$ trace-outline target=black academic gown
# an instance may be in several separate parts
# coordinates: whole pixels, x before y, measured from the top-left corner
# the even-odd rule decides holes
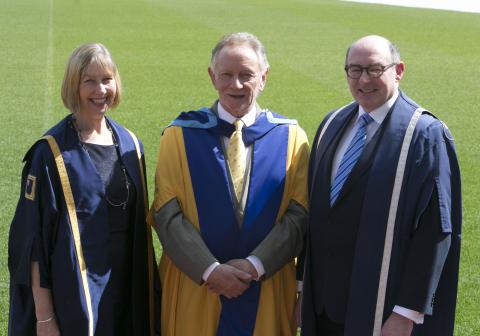
[[[9,336],[35,335],[36,326],[35,311],[31,288],[31,261],[38,261],[40,270],[40,286],[51,289],[57,321],[62,335],[77,336],[88,335],[88,317],[86,299],[91,303],[95,335],[113,335],[113,299],[105,289],[109,281],[111,265],[109,239],[109,228],[104,186],[89,156],[80,144],[77,133],[71,124],[71,116],[68,116],[45,134],[55,137],[65,164],[75,203],[83,254],[80,258],[76,250],[64,194],[52,151],[45,140],[38,140],[25,155],[20,197],[10,230],[9,246],[10,297]],[[133,335],[150,335],[150,309],[149,300],[160,293],[158,275],[154,260],[148,261],[148,250],[153,251],[145,219],[146,203],[141,171],[134,141],[127,130],[112,120],[108,119],[119,145],[120,157],[137,191],[134,207],[134,221],[131,225],[132,244],[131,287],[130,300]],[[82,262],[86,267],[86,282],[88,286],[89,296],[80,272]],[[140,143],[141,152],[143,162],[143,149]]]
[[[401,92],[397,100],[352,171],[333,207],[329,205],[331,166],[336,147],[349,121],[358,111],[358,103],[352,103],[341,111],[330,124],[317,147],[317,139],[328,117],[322,122],[316,135],[310,160],[309,182],[310,194],[310,213],[305,266],[302,318],[302,335],[310,336],[321,335],[316,328],[316,314],[326,313],[331,320],[345,325],[345,335],[372,335],[378,286],[388,213],[400,149],[407,126],[418,105]],[[446,126],[428,112],[420,117],[414,132],[408,156],[397,215],[384,310],[383,321],[387,319],[396,305],[425,313],[425,323],[414,327],[414,335],[452,335],[454,320],[458,274],[461,228],[461,202],[459,169],[452,137]]]

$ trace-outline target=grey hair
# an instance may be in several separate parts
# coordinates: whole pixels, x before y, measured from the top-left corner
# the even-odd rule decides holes
[[[216,44],[212,51],[210,66],[213,69],[215,69],[216,59],[219,53],[224,47],[229,46],[233,46],[246,44],[252,48],[256,54],[258,59],[260,68],[262,72],[266,71],[270,67],[268,62],[264,45],[260,41],[256,36],[250,33],[246,32],[238,32],[224,35],[221,40]]]
[[[400,63],[401,61],[400,51],[399,50],[397,46],[387,39],[385,39],[388,44],[388,47],[390,52],[391,62],[394,63]],[[349,53],[353,45],[353,43],[347,50],[345,58],[345,66],[349,65],[348,64],[348,59]]]
[[[397,46],[391,42],[389,40],[389,48],[391,57],[391,61],[395,63],[399,63],[401,61],[400,52]]]

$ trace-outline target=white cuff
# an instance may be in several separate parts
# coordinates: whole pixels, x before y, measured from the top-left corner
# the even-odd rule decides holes
[[[203,281],[207,282],[208,278],[215,268],[221,264],[218,262],[214,262],[205,270],[202,276]]]
[[[255,280],[257,281],[265,274],[265,270],[263,264],[259,258],[253,255],[251,255],[246,258],[251,264],[252,264],[256,271],[258,276]]]
[[[411,320],[416,324],[423,324],[424,320],[424,314],[420,313],[416,311],[399,306],[396,305],[393,309],[393,313],[394,312],[407,318]]]
[[[303,281],[297,281],[297,292],[302,292],[303,290]]]

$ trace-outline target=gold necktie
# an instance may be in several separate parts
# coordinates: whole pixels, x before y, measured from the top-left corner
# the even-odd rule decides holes
[[[243,120],[238,119],[234,122],[235,130],[230,137],[229,144],[227,150],[227,155],[229,166],[230,172],[236,197],[238,202],[240,202],[242,194],[243,184],[246,165],[246,149],[243,142],[242,135],[242,129],[244,125]]]

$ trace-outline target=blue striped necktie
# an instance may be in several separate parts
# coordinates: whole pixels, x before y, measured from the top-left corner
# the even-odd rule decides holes
[[[350,143],[340,163],[330,191],[330,205],[333,206],[343,186],[349,175],[362,153],[365,145],[366,137],[366,130],[368,125],[373,119],[368,113],[364,113],[357,121],[358,127],[357,131]]]

